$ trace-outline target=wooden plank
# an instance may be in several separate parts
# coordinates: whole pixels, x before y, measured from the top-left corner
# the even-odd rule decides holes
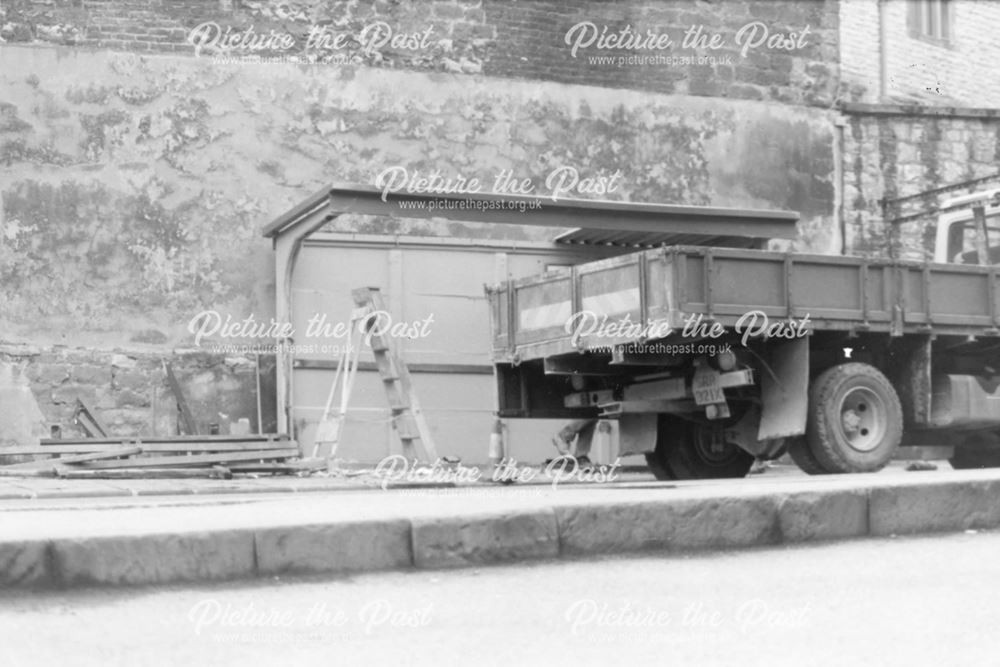
[[[281,443],[292,442],[287,434],[267,434],[263,435],[189,435],[149,437],[139,436],[127,436],[104,438],[65,439],[41,439],[41,446],[68,444],[127,444],[140,442],[144,444],[162,443],[167,444],[183,443],[187,442],[194,443],[250,443],[264,447],[268,446],[272,443],[282,446],[287,446]]]
[[[57,467],[56,472],[59,478],[70,479],[170,479],[175,478],[228,479],[232,476],[215,467],[209,468],[124,468],[101,470],[94,470],[77,468]]]
[[[39,455],[68,454],[109,451],[126,446],[140,446],[144,452],[177,452],[181,453],[190,452],[210,453],[217,452],[235,452],[276,449],[284,449],[297,446],[297,442],[288,440],[268,442],[238,442],[216,443],[182,442],[174,443],[149,442],[138,438],[103,444],[48,444],[37,447],[17,447],[0,450],[0,456],[9,455]]]
[[[187,456],[182,455],[133,458],[126,461],[100,461],[84,465],[83,469],[106,469],[130,467],[197,466],[201,465],[222,464],[230,462],[267,460],[298,457],[300,453],[297,447],[277,450],[260,450],[240,452],[228,454],[202,454]]]
[[[283,463],[241,463],[230,465],[229,468],[232,472],[285,472],[289,473],[314,470],[326,470],[328,466],[328,461],[324,458],[309,458],[300,460]]]
[[[0,477],[55,477],[55,472],[54,468],[44,469],[20,469],[8,470],[7,467],[0,467]]]
[[[274,474],[293,475],[297,473],[322,469],[320,468],[306,468],[277,463],[275,464],[253,464],[241,465],[233,468],[232,472],[236,474]]]
[[[99,452],[107,451],[113,449],[120,449],[123,445],[121,442],[114,444],[107,444],[85,445],[81,444],[41,446],[33,447],[14,447],[6,449],[0,449],[0,456],[11,455],[45,455],[68,454]]]
[[[179,383],[174,373],[170,363],[165,363],[164,367],[170,387],[174,394],[177,405],[186,429],[189,434],[196,434],[197,430],[196,423],[185,399]]]
[[[270,443],[178,443],[174,444],[160,443],[148,444],[143,441],[139,441],[145,452],[198,452],[202,453],[225,452],[239,452],[265,450],[283,450],[299,446],[296,441],[283,440]]]
[[[73,422],[87,432],[89,436],[96,437],[106,437],[109,431],[107,427],[100,421],[95,412],[82,398],[77,397],[76,402],[76,408],[73,417]]]
[[[126,456],[133,456],[142,452],[142,447],[121,447],[105,451],[70,455],[61,457],[14,464],[3,466],[3,470],[19,470],[43,468],[72,463],[79,463]],[[120,464],[126,464],[126,461],[114,462]]]

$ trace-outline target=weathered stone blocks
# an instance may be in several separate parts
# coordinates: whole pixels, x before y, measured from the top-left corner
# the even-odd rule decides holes
[[[551,511],[540,510],[494,515],[422,518],[412,519],[414,566],[425,568],[438,568],[544,558],[556,558],[559,553],[559,539],[556,517]]]

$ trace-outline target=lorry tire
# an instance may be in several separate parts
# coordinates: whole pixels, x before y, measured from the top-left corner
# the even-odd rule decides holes
[[[829,368],[815,379],[810,388],[806,439],[809,448],[822,468],[829,472],[870,472],[880,470],[890,461],[898,446],[902,436],[902,408],[896,392],[884,374],[869,364],[851,362]]]
[[[828,472],[820,463],[811,450],[804,436],[798,436],[790,438],[791,442],[788,446],[788,453],[796,465],[804,472],[809,475],[815,475],[828,474]]]
[[[651,455],[667,477],[656,477],[660,479],[689,480],[694,479],[740,478],[746,476],[754,462],[754,456],[722,438],[722,425],[706,425],[682,419],[672,415],[662,415],[658,423],[656,451]],[[658,473],[652,464],[653,473]]]
[[[662,481],[675,481],[675,479],[663,466],[660,462],[658,456],[655,452],[647,452],[645,456],[648,467],[656,479]]]
[[[954,469],[971,469],[1000,467],[1000,438],[995,434],[985,434],[979,433],[969,437],[962,443],[956,446],[953,456],[948,460]]]
[[[993,468],[1000,467],[1000,450],[987,450],[965,449],[957,448],[954,455],[949,461],[952,467],[957,470],[966,469]]]

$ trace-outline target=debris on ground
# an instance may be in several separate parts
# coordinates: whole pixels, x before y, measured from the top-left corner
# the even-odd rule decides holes
[[[190,436],[154,437],[89,438],[77,440],[43,439],[38,446],[6,448],[0,455],[0,476],[27,476],[84,479],[172,478],[181,477],[231,478],[233,474],[296,474],[326,468],[326,459],[302,458],[297,442],[281,435],[194,435]],[[8,457],[19,457],[12,462]]]

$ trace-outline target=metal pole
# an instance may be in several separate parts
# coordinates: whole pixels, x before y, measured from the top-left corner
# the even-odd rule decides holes
[[[977,253],[979,264],[984,266],[990,264],[988,245],[988,237],[985,210],[983,205],[977,205],[972,208],[976,234],[975,236]]]
[[[256,396],[257,420],[257,434],[263,434],[262,423],[262,400],[261,393],[260,360],[260,353],[255,353],[255,359],[256,363],[255,372]]]
[[[880,102],[885,103],[889,103],[888,82],[888,58],[887,51],[888,31],[887,0],[878,0],[878,7],[879,37],[879,92]]]

